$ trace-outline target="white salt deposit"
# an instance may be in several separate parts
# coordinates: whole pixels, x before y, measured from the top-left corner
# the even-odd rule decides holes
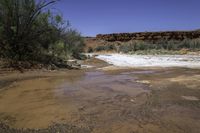
[[[135,55],[117,54],[109,54],[105,55],[98,55],[96,58],[103,60],[107,62],[116,66],[123,67],[179,67],[196,68],[200,68],[200,56],[196,55]]]

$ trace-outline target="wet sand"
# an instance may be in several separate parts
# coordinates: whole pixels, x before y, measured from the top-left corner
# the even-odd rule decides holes
[[[107,65],[97,60],[93,61],[88,61],[86,64],[96,65],[96,68],[84,70],[60,71],[54,71],[50,72],[38,71],[26,72],[22,74],[18,73],[1,73],[0,80],[0,121],[5,124],[14,129],[12,130],[25,128],[34,129],[43,129],[48,132],[63,132],[104,133],[191,133],[199,133],[200,131],[200,82],[200,70],[181,68],[177,68],[131,69],[103,69]],[[57,124],[63,126],[56,126],[55,131],[48,127]],[[0,126],[0,131],[4,131],[2,127]],[[67,130],[59,130],[64,128]],[[32,132],[27,130],[26,132]]]

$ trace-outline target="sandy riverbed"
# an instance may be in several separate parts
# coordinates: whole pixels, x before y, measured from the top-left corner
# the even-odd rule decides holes
[[[140,69],[136,68],[122,69],[105,69],[107,63],[96,60],[90,60],[85,64],[90,64],[97,67],[96,68],[84,70],[42,72],[42,71],[19,73],[1,73],[0,80],[0,121],[16,129],[26,128],[35,129],[43,129],[46,131],[65,132],[102,133],[157,133],[200,133],[200,88],[200,70],[187,68],[160,68],[152,69],[146,68]],[[56,124],[63,126],[56,126],[54,131],[52,128],[46,130],[49,126]],[[0,125],[0,132],[5,130]],[[12,131],[18,131],[13,129]],[[23,132],[29,132],[28,130]]]

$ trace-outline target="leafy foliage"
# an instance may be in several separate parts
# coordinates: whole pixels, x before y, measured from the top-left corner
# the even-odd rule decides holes
[[[79,32],[71,28],[69,22],[66,23],[63,19],[61,15],[53,13],[50,9],[50,5],[54,4],[58,0],[39,0],[41,1],[33,0],[1,0],[0,3],[0,56],[4,58],[8,58],[10,59],[22,61],[33,60],[38,61],[44,56],[48,55],[49,56],[56,57],[69,58],[69,56],[74,55],[78,56],[78,53],[81,52],[84,45],[83,41]]]

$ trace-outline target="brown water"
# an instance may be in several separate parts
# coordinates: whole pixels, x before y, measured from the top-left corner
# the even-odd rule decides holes
[[[136,70],[132,69],[107,71],[95,70],[88,70],[45,72],[27,72],[23,74],[15,73],[1,75],[0,104],[0,121],[1,121],[15,128],[45,128],[54,123],[67,123],[81,127],[86,127],[91,129],[93,133],[144,133],[148,132],[157,133],[161,132],[166,133],[176,132],[181,133],[200,133],[200,100],[200,74],[200,70],[167,68],[169,69]]]

